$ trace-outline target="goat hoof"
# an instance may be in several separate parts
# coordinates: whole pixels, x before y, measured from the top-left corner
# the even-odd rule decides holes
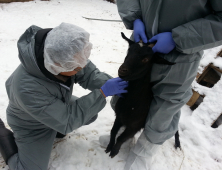
[[[108,153],[111,151],[106,149],[105,152]]]
[[[177,151],[177,148],[180,148],[181,151],[181,145],[179,144],[175,144],[174,146]]]
[[[105,152],[108,153],[111,151],[113,146],[112,146],[109,144],[106,149]]]
[[[113,158],[117,155],[113,156],[109,156],[112,158]]]
[[[109,156],[112,158],[116,156],[118,154],[119,150],[116,150],[112,149],[112,151],[111,151]]]

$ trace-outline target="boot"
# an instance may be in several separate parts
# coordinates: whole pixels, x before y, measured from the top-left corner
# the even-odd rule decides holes
[[[0,152],[3,158],[7,165],[8,165],[8,161],[10,157],[16,153],[18,153],[18,149],[16,144],[15,141],[13,134],[13,132],[12,132],[6,128],[2,120],[0,118]]]
[[[124,170],[150,170],[152,169],[152,165],[153,159],[156,155],[160,147],[160,145],[150,143],[146,138],[144,132],[142,132],[142,133],[138,139],[136,144],[131,150],[127,158]]]

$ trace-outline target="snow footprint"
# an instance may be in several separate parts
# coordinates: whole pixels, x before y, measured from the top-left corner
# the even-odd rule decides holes
[[[94,130],[91,131],[94,135],[98,135],[98,131]]]
[[[83,134],[78,133],[74,136],[77,136],[74,138],[79,139],[88,140],[88,138]]]

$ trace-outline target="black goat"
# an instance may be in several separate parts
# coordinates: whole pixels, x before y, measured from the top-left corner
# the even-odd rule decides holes
[[[106,153],[111,152],[109,156],[113,157],[118,154],[120,148],[123,143],[127,140],[132,137],[145,126],[147,116],[149,111],[151,101],[153,95],[151,89],[152,86],[150,82],[151,72],[152,67],[153,63],[171,65],[176,64],[168,61],[153,53],[151,46],[147,44],[136,43],[127,38],[122,32],[122,38],[129,42],[129,47],[127,55],[124,62],[120,67],[118,71],[119,77],[124,80],[129,82],[129,86],[127,87],[128,93],[123,94],[123,98],[119,98],[115,106],[116,119],[112,128],[111,133],[110,141],[105,151]],[[115,139],[117,134],[119,130],[122,126],[126,126],[124,132],[117,138],[117,142],[115,144]],[[178,139],[175,146],[178,146],[179,134],[174,136]]]

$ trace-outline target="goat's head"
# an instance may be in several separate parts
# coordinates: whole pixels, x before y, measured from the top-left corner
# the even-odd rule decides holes
[[[148,70],[151,69],[153,63],[168,65],[174,65],[175,63],[170,62],[166,60],[161,57],[156,53],[153,53],[152,48],[154,45],[155,44],[147,43],[147,44],[140,42],[141,43],[136,43],[125,36],[124,33],[121,33],[122,37],[129,43],[129,48],[123,64],[120,67],[118,71],[119,77],[125,80],[125,81],[136,80],[141,78],[145,76]]]
[[[141,78],[146,74],[148,70],[151,66],[151,60],[154,54],[151,47],[147,44],[141,43],[136,43],[127,38],[124,34],[125,33],[121,33],[124,40],[125,39],[129,44],[129,48],[123,64],[120,67],[118,71],[119,77],[127,81],[131,80],[135,80]]]

